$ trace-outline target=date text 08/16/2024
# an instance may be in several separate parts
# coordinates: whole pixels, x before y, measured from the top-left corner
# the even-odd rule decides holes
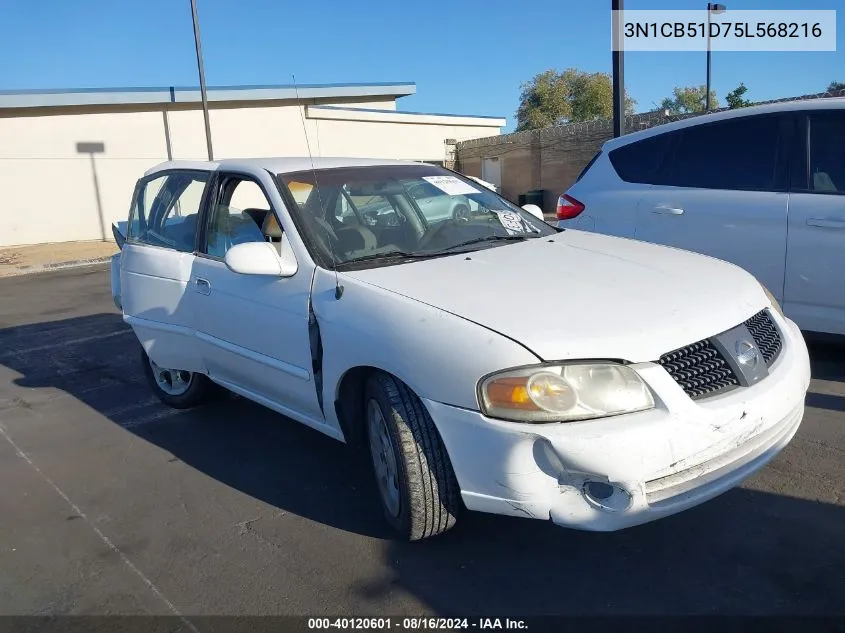
[[[523,630],[529,628],[523,619],[498,618],[453,618],[431,617],[403,617],[399,618],[383,617],[368,618],[364,617],[358,617],[342,618],[309,618],[307,625],[308,630],[388,630],[392,629],[413,631],[418,630]]]

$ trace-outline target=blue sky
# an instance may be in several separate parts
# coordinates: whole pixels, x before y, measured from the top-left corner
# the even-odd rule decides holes
[[[574,67],[588,71],[611,71],[609,0],[428,0],[421,2],[374,0],[236,0],[198,0],[207,84],[289,84],[293,73],[299,83],[416,81],[418,94],[399,101],[401,110],[505,116],[512,128],[521,82],[546,69]],[[198,85],[189,0],[31,0],[4,3],[0,25],[0,89]],[[831,80],[845,81],[845,48],[840,28],[836,53],[714,53],[713,58],[713,86],[721,99],[742,80],[750,88],[746,97],[760,100],[822,91]],[[651,109],[676,86],[705,83],[704,53],[627,53],[625,63],[625,82],[640,111]],[[729,9],[841,9],[841,0],[724,0]],[[626,0],[625,9],[703,9],[707,2],[684,0]]]

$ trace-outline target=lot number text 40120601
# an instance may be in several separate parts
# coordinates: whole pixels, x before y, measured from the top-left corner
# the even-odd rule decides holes
[[[505,618],[471,618],[413,617],[392,618],[388,617],[354,617],[350,618],[308,618],[308,630],[315,630],[347,629],[352,630],[388,630],[392,629],[413,631],[428,630],[526,630],[528,626],[524,620]]]

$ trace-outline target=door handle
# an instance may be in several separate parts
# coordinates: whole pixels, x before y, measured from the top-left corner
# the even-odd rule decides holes
[[[205,279],[201,278],[196,278],[195,281],[197,292],[207,295],[211,293],[211,287],[209,281]]]
[[[824,218],[809,218],[806,222],[807,225],[821,228],[838,229],[845,229],[845,220],[830,219]]]
[[[673,215],[684,215],[684,209],[675,207],[671,207],[659,205],[652,209],[652,213],[658,214]]]

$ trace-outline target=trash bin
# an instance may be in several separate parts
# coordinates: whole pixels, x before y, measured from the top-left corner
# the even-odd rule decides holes
[[[539,189],[541,190],[534,190],[528,191],[525,195],[525,202],[520,202],[520,207],[524,204],[534,204],[544,211],[544,202],[545,190]]]
[[[526,203],[526,194],[519,194],[518,197],[518,205],[521,207],[525,205]]]

